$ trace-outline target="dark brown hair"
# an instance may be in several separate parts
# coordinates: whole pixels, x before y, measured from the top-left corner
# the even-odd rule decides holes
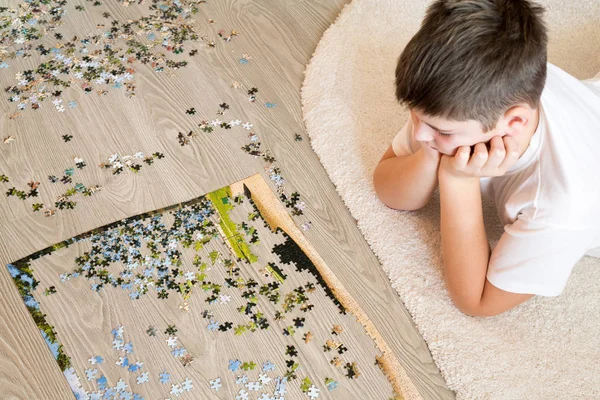
[[[436,0],[428,7],[420,28],[407,44],[399,58],[396,69],[396,97],[400,103],[419,110],[426,115],[455,121],[477,120],[485,132],[492,130],[501,116],[511,107],[519,103],[526,103],[537,109],[546,80],[547,64],[547,33],[542,17],[545,10],[542,6],[527,0]]]

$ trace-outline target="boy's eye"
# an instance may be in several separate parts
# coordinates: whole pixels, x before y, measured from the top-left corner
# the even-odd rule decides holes
[[[442,136],[451,136],[451,134],[449,134],[443,133],[438,131],[438,135],[439,134]]]

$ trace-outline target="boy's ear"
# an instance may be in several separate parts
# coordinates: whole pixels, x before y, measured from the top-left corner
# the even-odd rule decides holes
[[[518,105],[512,107],[508,110],[506,112],[504,116],[505,129],[504,130],[506,134],[512,136],[516,136],[520,134],[524,129],[530,117],[531,113],[531,109],[526,106]]]
[[[508,126],[509,128],[509,135],[510,133],[512,137],[513,136],[517,135],[524,130],[525,125],[527,122],[527,118],[520,115],[516,115],[510,118]]]

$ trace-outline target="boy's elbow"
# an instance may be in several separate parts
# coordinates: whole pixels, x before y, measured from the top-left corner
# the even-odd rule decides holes
[[[462,313],[468,316],[477,317],[487,317],[494,316],[500,314],[499,312],[494,312],[491,310],[487,310],[483,308],[478,305],[463,304],[457,307]]]
[[[399,211],[414,211],[419,210],[425,206],[413,207],[407,207],[399,205],[390,201],[385,201],[390,199],[384,199],[381,195],[377,194],[378,199],[387,207],[394,210]]]
[[[375,169],[372,175],[372,183],[378,200],[388,207],[393,208],[387,203],[387,198],[384,194],[384,184],[385,184],[382,180],[381,174],[378,171],[379,164]]]
[[[382,188],[381,184],[378,184],[376,179],[374,179],[373,182],[374,187],[377,199],[383,204],[387,207],[394,210],[402,210],[396,206],[389,201],[389,196],[386,196],[386,195],[383,188]]]
[[[464,314],[468,316],[475,317],[485,317],[498,315],[492,311],[494,310],[486,309],[482,306],[481,301],[475,298],[470,299],[455,295],[450,294],[450,296],[452,301],[457,309]]]
[[[401,211],[412,211],[416,210],[420,208],[401,207],[395,202],[391,201],[392,199],[398,200],[396,196],[396,199],[389,195],[388,190],[388,184],[382,180],[382,176],[381,175],[376,168],[372,176],[372,181],[376,196],[380,202],[390,209]]]
[[[501,310],[487,309],[480,307],[469,307],[464,309],[458,308],[463,314],[474,317],[491,317],[499,315],[507,311],[508,310]]]

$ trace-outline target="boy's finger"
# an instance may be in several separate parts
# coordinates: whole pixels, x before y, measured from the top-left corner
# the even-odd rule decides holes
[[[475,146],[475,151],[473,155],[475,160],[477,160],[476,164],[480,164],[483,165],[490,158],[489,155],[488,150],[485,144],[486,143],[480,142],[482,143],[477,143]]]
[[[495,151],[500,151],[502,154],[505,150],[505,146],[503,141],[503,137],[498,136],[494,136],[490,141],[490,146],[489,148],[492,153]]]
[[[489,158],[488,150],[484,142],[480,142],[475,145],[475,150],[470,162],[468,166],[478,170],[485,165]]]
[[[470,156],[470,148],[467,146],[462,146],[458,148],[458,149],[455,156],[455,162],[456,160],[455,166],[459,168],[464,168],[469,160]]]
[[[488,162],[492,168],[499,168],[505,158],[506,154],[505,144],[504,146],[503,138],[499,136],[495,136],[491,139],[490,144]]]
[[[519,157],[520,150],[518,144],[515,139],[511,136],[507,136],[503,137],[504,141],[504,145],[506,153],[505,157],[502,163],[500,164],[499,169],[505,171],[515,164]]]

